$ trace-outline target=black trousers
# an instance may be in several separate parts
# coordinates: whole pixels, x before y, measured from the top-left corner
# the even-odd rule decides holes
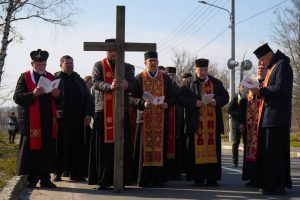
[[[245,142],[245,139],[243,134],[239,131],[239,127],[238,126],[234,126],[232,129],[233,136],[232,151],[232,155],[233,163],[237,165],[238,163],[239,152],[239,148],[241,137],[243,137],[243,142]]]

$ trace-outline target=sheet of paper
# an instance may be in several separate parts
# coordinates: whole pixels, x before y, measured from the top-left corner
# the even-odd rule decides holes
[[[245,87],[250,88],[248,89],[256,88],[260,85],[259,84],[258,82],[254,80],[249,77],[246,77],[245,80],[244,78],[240,84]]]
[[[48,79],[42,76],[41,76],[37,85],[39,87],[45,88],[44,89],[46,94],[47,93],[48,93],[52,91],[53,89],[58,87],[60,80],[61,79],[57,79],[53,81],[51,81]]]
[[[163,104],[164,102],[164,100],[165,96],[156,97],[154,96],[150,93],[146,91],[146,93],[145,91],[142,98],[145,100],[150,102],[155,105]]]
[[[204,94],[202,97],[202,102],[205,104],[207,104],[212,101],[212,100],[214,96],[214,94]]]

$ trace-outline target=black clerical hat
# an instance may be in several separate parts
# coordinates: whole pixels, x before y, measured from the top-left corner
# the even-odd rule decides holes
[[[158,56],[157,52],[153,51],[148,51],[150,52],[146,52],[144,55],[144,59],[146,60],[150,58],[158,58]]]
[[[111,39],[106,39],[105,42],[115,42],[117,40],[113,38],[109,38]]]
[[[269,47],[268,43],[266,43],[264,44],[259,47],[253,52],[256,56],[258,59],[259,59],[265,55],[269,52],[273,50]]]
[[[39,49],[35,51],[32,51],[30,54],[30,58],[31,56],[32,61],[41,62],[46,61],[48,59],[49,55],[50,54],[46,51],[44,51],[40,49]]]
[[[166,67],[165,70],[166,73],[171,73],[176,74],[176,68],[174,67]]]
[[[210,60],[202,58],[200,59],[195,60],[195,66],[198,67],[208,67],[209,61]]]

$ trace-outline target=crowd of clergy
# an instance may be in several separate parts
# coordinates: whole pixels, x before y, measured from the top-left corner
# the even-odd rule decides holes
[[[159,67],[158,52],[151,51],[144,54],[145,70],[135,75],[135,67],[128,63],[124,64],[124,80],[117,80],[115,76],[115,65],[116,51],[106,51],[106,57],[95,63],[91,75],[84,78],[74,71],[74,60],[69,54],[60,58],[60,70],[52,75],[46,68],[49,52],[39,49],[30,53],[32,67],[20,75],[13,98],[18,105],[18,118],[21,136],[17,167],[17,175],[27,175],[27,187],[34,188],[38,186],[46,188],[56,188],[56,182],[67,179],[97,186],[98,191],[113,188],[114,172],[115,114],[116,90],[124,89],[124,120],[122,124],[124,132],[123,165],[123,187],[134,185],[141,187],[164,187],[169,180],[192,181],[195,187],[218,187],[222,176],[221,161],[221,135],[225,133],[222,108],[228,104],[228,112],[232,119],[232,128],[234,137],[233,150],[233,166],[238,166],[238,153],[237,149],[241,136],[244,142],[243,170],[242,179],[246,181],[245,187],[257,187],[262,194],[274,194],[281,195],[286,193],[286,188],[291,188],[289,143],[291,120],[293,73],[289,58],[279,50],[274,53],[267,43],[257,48],[254,52],[258,60],[257,80],[259,87],[249,88],[240,85],[239,93],[229,101],[229,95],[221,80],[208,73],[209,60],[205,58],[195,59],[193,71],[182,76],[180,86],[176,81],[176,67]],[[48,79],[52,88],[44,88],[40,80],[41,77]],[[115,39],[108,39],[104,42],[115,42]],[[55,86],[55,80],[59,79],[59,84]]]

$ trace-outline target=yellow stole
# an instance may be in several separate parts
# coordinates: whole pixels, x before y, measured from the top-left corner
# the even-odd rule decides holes
[[[113,143],[114,141],[114,126],[113,122],[114,122],[113,118],[114,112],[113,108],[114,104],[114,91],[111,92],[105,93],[104,94],[104,138],[104,142],[107,143]],[[110,66],[107,58],[106,58],[102,60],[102,64],[103,74],[104,81],[111,84],[113,80],[113,72]]]
[[[245,153],[245,159],[246,161],[255,162],[257,157],[258,139],[259,134],[258,129],[258,113],[259,109],[260,101],[261,100],[256,97],[254,97],[252,92],[250,91],[249,90],[248,98],[246,118],[247,121],[246,126],[247,137]]]
[[[161,107],[153,105],[150,109],[145,109],[143,113],[143,166],[163,166],[163,156],[164,122],[164,111]],[[150,92],[154,96],[164,96],[164,87],[163,74],[160,72],[158,72],[157,76],[154,78],[149,77],[146,70],[142,72],[143,80],[143,92]]]
[[[196,164],[200,164],[217,163],[216,146],[216,115],[215,106],[205,105],[200,108],[199,109],[199,127],[197,131],[194,135],[195,151],[195,162]],[[210,94],[214,93],[213,88],[213,84],[209,79],[206,83],[202,83],[200,87],[201,95],[202,96],[205,94]]]

